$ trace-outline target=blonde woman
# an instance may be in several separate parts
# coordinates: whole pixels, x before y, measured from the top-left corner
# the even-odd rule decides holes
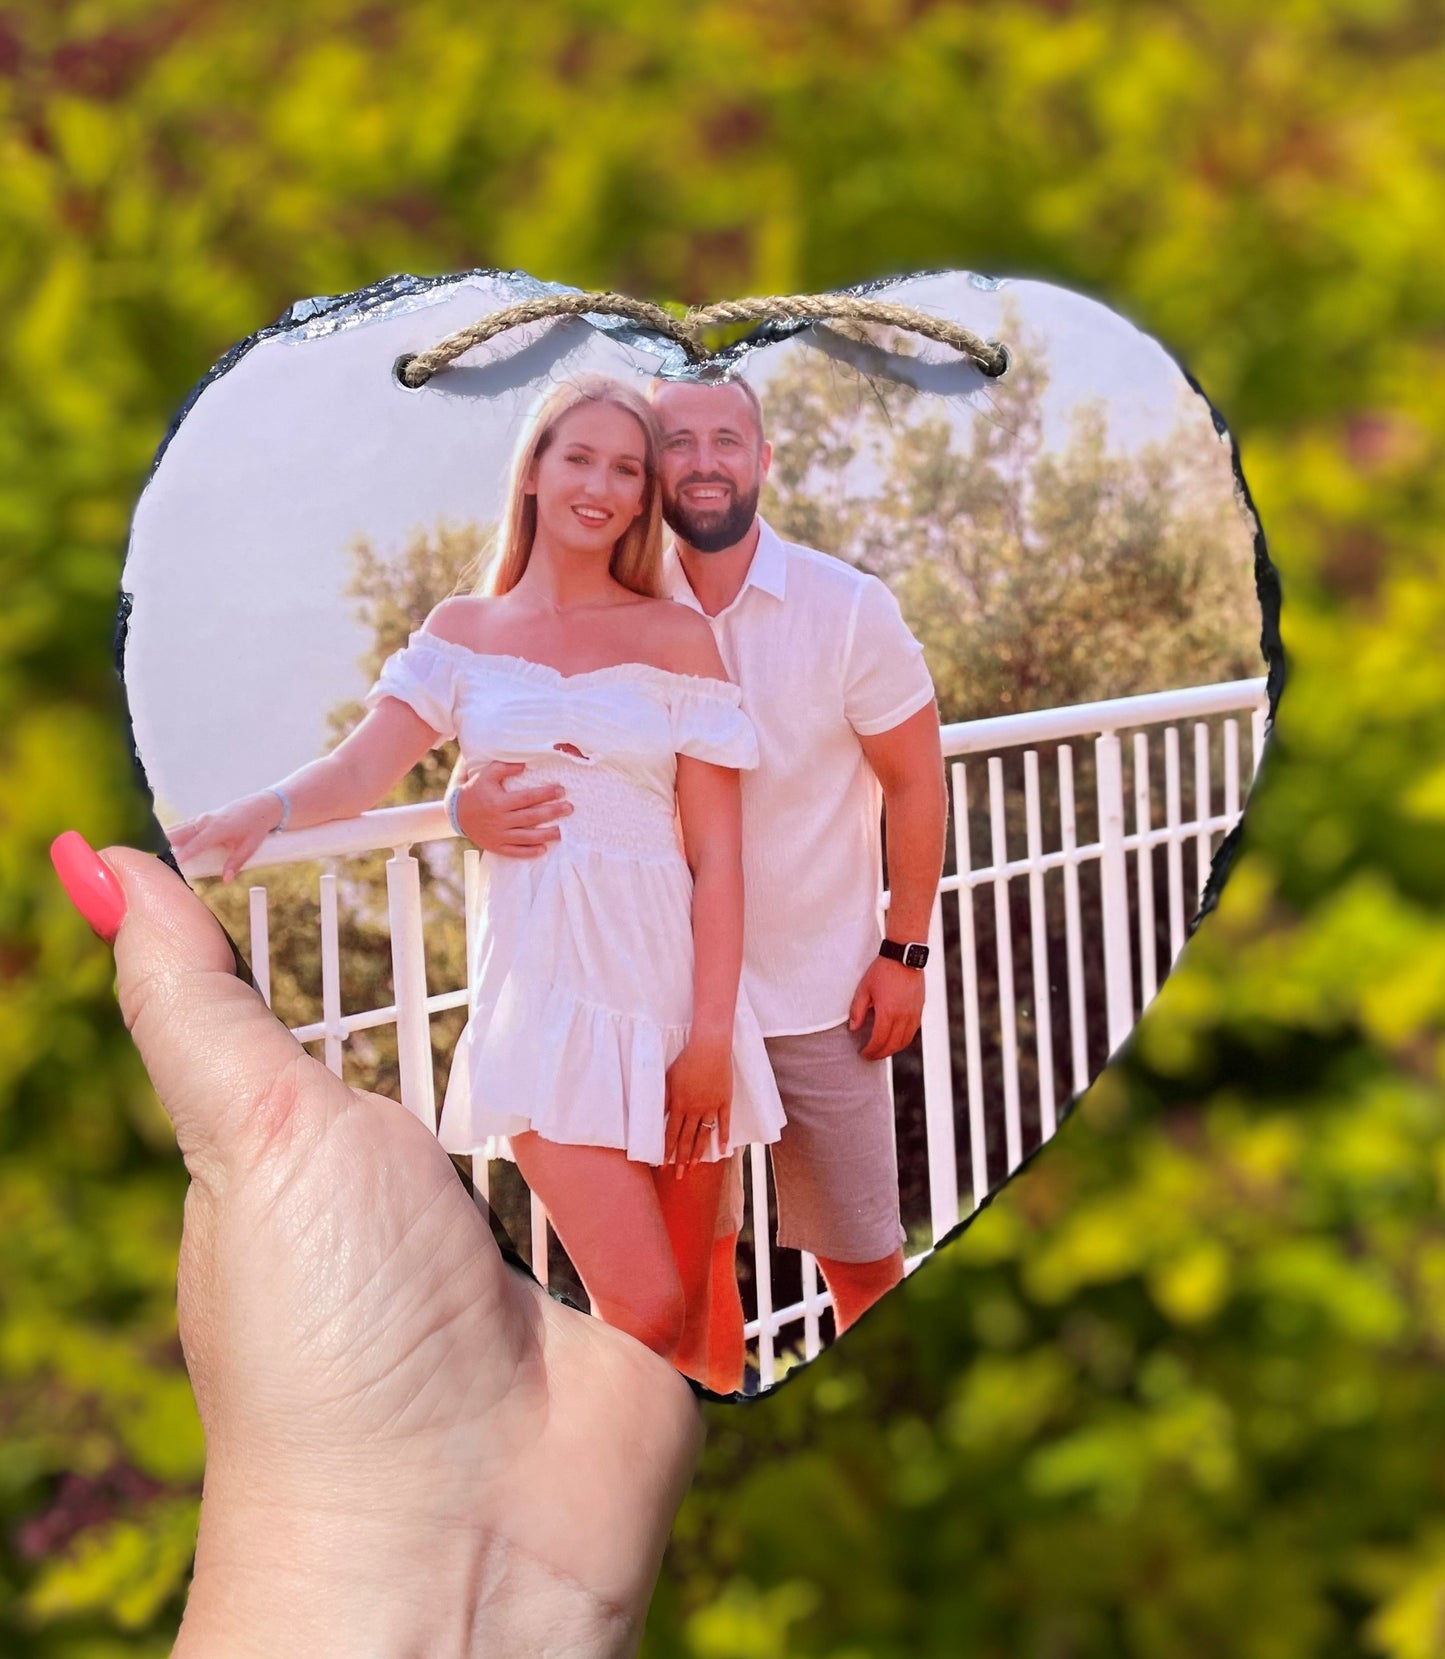
[[[591,375],[560,385],[542,399],[518,445],[487,592],[448,598],[384,666],[362,722],[330,753],[266,790],[174,828],[170,838],[179,856],[221,846],[232,875],[271,831],[353,816],[373,805],[435,744],[456,735],[464,762],[523,762],[529,784],[563,781],[571,808],[556,836],[531,857],[484,856],[471,1014],[454,1063],[438,1133],[448,1151],[483,1154],[503,1136],[529,1185],[542,1199],[598,1313],[696,1376],[704,1376],[707,1283],[721,1183],[733,1148],[778,1137],[783,1114],[758,1025],[739,989],[743,938],[739,769],[757,765],[757,741],[704,618],[659,596],[661,529],[656,429],[647,402],[618,381]]]

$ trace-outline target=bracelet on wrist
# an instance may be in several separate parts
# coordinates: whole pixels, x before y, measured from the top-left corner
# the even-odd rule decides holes
[[[282,810],[280,819],[274,828],[274,834],[285,830],[288,826],[292,810],[292,803],[288,795],[279,787],[271,786],[265,792],[271,794],[280,802]]]

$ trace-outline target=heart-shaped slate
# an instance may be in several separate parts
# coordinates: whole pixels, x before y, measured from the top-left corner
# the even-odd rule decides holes
[[[181,864],[249,958],[257,987],[318,1058],[352,1082],[398,1100],[458,1155],[502,1242],[552,1288],[624,1326],[719,1392],[774,1385],[970,1218],[1043,1143],[1135,1025],[1213,895],[1264,741],[1280,675],[1276,588],[1229,436],[1199,390],[1157,344],[1099,304],[1039,282],[935,274],[853,290],[948,318],[1009,347],[1008,371],[990,380],[948,348],[901,329],[772,325],[700,366],[672,342],[608,315],[533,323],[498,336],[412,391],[396,365],[488,312],[556,290],[512,272],[394,279],[357,294],[306,302],[228,354],[185,405],[138,506],[124,580],[123,665],[135,750]],[[448,815],[447,785],[490,758],[522,764],[504,787],[560,783],[573,810],[537,857],[477,852]],[[726,1094],[725,1035],[700,1030],[680,1061],[693,1006],[728,1004],[734,770],[742,774],[743,960]],[[668,1161],[669,1125],[697,1143],[685,1180]],[[481,842],[481,794],[472,789],[453,808]],[[478,598],[508,555],[519,586]],[[217,881],[225,858],[254,845],[240,881]],[[885,928],[923,967],[876,955]],[[304,769],[351,733],[346,759]]]

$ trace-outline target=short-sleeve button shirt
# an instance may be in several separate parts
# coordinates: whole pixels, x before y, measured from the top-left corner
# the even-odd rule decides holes
[[[730,605],[709,620],[723,659],[758,735],[760,765],[742,776],[745,907],[744,968],[748,992],[766,1036],[822,1031],[845,1021],[859,980],[877,953],[881,932],[881,790],[857,739],[890,730],[932,702],[936,695],[922,652],[885,583],[833,556],[783,540],[761,519],[759,540],[742,587]],[[673,598],[701,611],[674,547],[666,556],[665,587]]]

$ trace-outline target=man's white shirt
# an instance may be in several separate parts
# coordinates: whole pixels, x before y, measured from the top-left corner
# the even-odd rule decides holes
[[[888,731],[932,702],[936,694],[920,647],[886,584],[830,555],[785,541],[761,519],[759,540],[743,586],[731,604],[710,620],[727,671],[741,689],[742,706],[758,731],[760,762],[742,775],[746,988],[765,1036],[821,1031],[845,1022],[859,979],[876,956],[880,939],[882,794],[857,738]],[[673,547],[666,556],[663,584],[673,599],[702,610]]]

